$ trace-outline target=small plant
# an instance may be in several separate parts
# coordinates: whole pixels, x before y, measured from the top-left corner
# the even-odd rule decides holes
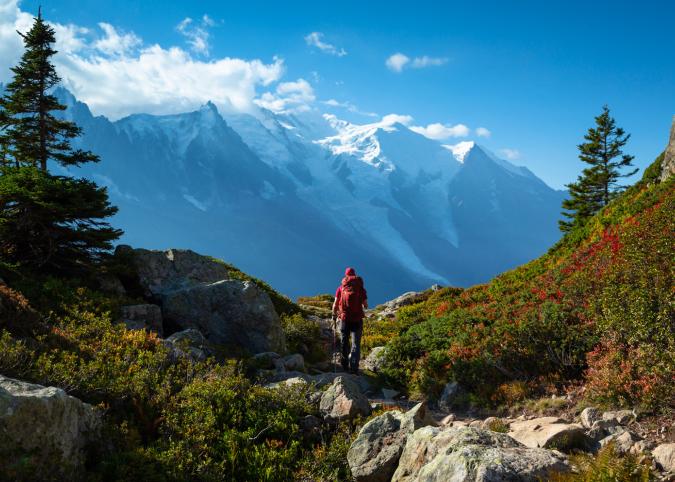
[[[320,361],[326,358],[327,354],[321,340],[321,328],[317,322],[306,318],[299,314],[283,315],[281,319],[283,329],[287,344],[287,348],[290,353],[301,353],[309,362],[315,362]]]
[[[646,462],[639,461],[637,457],[631,454],[624,456],[617,455],[614,445],[611,443],[601,449],[596,456],[581,454],[571,456],[570,461],[575,468],[574,472],[563,474],[552,474],[546,479],[555,482],[614,482],[618,481],[633,482],[646,482],[653,479],[650,467]]]

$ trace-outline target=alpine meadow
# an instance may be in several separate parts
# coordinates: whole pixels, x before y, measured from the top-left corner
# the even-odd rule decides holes
[[[297,482],[675,481],[675,42],[671,33],[675,7],[643,8],[623,0],[607,5],[567,2],[473,5],[342,0],[331,7],[309,3],[169,2],[161,6],[127,0],[83,4],[60,0],[42,6],[30,0],[0,0],[0,481]]]

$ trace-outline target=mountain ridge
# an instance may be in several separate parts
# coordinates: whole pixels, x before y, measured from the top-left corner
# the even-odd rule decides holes
[[[563,195],[533,176],[475,145],[467,153],[470,162],[461,164],[447,147],[412,131],[399,122],[386,121],[359,126],[314,113],[283,115],[261,110],[259,118],[248,114],[221,115],[213,104],[188,113],[163,116],[136,114],[112,122],[102,116],[96,116],[64,88],[56,92],[69,109],[63,114],[84,127],[79,146],[99,153],[103,162],[78,172],[108,186],[113,201],[121,207],[117,222],[129,233],[121,242],[154,249],[176,244],[221,257],[274,284],[293,297],[313,291],[330,291],[346,265],[354,265],[369,279],[373,298],[378,302],[404,291],[420,289],[435,284],[471,285],[543,253],[559,236],[555,221]],[[368,151],[350,145],[354,133],[367,143]],[[289,272],[307,284],[289,283]]]

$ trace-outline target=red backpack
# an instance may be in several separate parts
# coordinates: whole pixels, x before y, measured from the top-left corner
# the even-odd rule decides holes
[[[350,321],[362,320],[364,316],[363,306],[364,298],[364,291],[362,278],[358,276],[346,276],[342,281],[340,299],[340,312],[343,316],[341,317]]]

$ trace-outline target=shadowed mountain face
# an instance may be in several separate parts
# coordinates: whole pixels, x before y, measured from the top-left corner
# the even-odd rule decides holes
[[[102,162],[71,173],[84,175],[108,187],[112,201],[121,208],[113,223],[126,231],[122,241],[138,247],[155,248],[182,247],[219,257],[265,280],[290,296],[333,291],[346,265],[354,266],[365,277],[372,303],[382,301],[405,291],[423,289],[434,283],[464,285],[485,281],[495,274],[540,255],[558,239],[557,221],[563,193],[552,190],[525,168],[519,168],[497,158],[477,145],[466,144],[460,153],[413,132],[403,125],[380,123],[358,126],[317,114],[279,115],[264,111],[257,116],[242,114],[223,117],[211,103],[194,112],[168,116],[134,115],[115,122],[92,115],[86,105],[75,100],[65,89],[56,92],[69,109],[64,114],[84,128],[80,146],[100,154]]]

